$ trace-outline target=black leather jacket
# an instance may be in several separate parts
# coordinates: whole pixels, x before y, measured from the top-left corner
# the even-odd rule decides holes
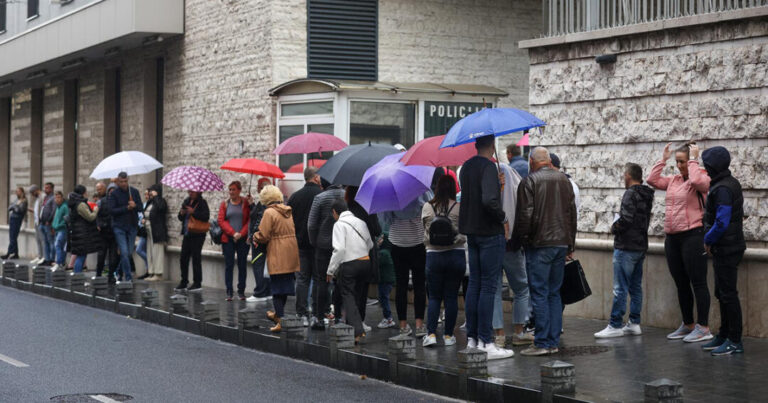
[[[654,195],[654,190],[648,186],[642,185],[633,185],[625,191],[622,199],[619,219],[612,226],[611,231],[615,235],[614,242],[614,249],[633,251],[647,251],[648,247],[648,229],[650,222],[650,218]]]
[[[535,248],[557,246],[568,246],[569,252],[573,251],[575,243],[577,214],[573,189],[569,179],[561,172],[546,167],[529,174],[518,187],[518,196],[513,234],[516,240],[514,244]]]

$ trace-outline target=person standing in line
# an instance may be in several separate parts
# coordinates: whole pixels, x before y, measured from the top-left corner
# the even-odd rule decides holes
[[[391,251],[392,245],[388,238],[389,228],[383,220],[379,217],[379,223],[383,233],[377,241],[378,245],[378,260],[379,280],[377,289],[378,293],[378,300],[382,310],[382,320],[377,326],[380,330],[397,326],[392,316],[390,301],[391,292],[395,283],[395,271]]]
[[[259,194],[260,201],[266,208],[257,232],[253,235],[253,243],[266,244],[267,252],[267,268],[269,272],[274,311],[267,311],[267,317],[276,324],[270,329],[273,333],[281,331],[281,320],[285,315],[284,310],[288,296],[295,295],[295,273],[300,271],[299,253],[291,207],[283,204],[283,196],[281,192],[276,186],[268,185]]]
[[[147,254],[148,237],[147,232],[146,220],[144,212],[150,198],[150,189],[146,188],[143,197],[144,202],[141,204],[141,208],[138,214],[139,219],[137,235],[138,241],[136,248],[136,254],[144,261],[146,270],[144,275],[138,277],[139,280],[144,280],[150,277],[150,267]],[[132,271],[135,271],[135,267],[132,265]]]
[[[664,148],[662,159],[654,165],[646,181],[650,185],[657,189],[666,191],[665,198],[666,205],[664,231],[666,235],[665,246],[665,253],[669,269],[676,286],[683,322],[678,329],[666,336],[671,340],[681,339],[685,342],[699,342],[709,340],[713,338],[708,325],[710,302],[710,294],[707,282],[707,260],[704,248],[704,230],[702,221],[704,213],[704,200],[710,187],[710,178],[698,162],[699,148],[695,143],[687,143],[674,151],[676,165],[680,173],[672,176],[661,176],[666,162],[672,154],[670,142]],[[697,316],[694,321],[694,296]]]
[[[703,221],[706,231],[704,238],[704,246],[707,253],[712,256],[715,279],[715,295],[719,302],[721,317],[721,326],[718,334],[712,341],[702,346],[705,351],[709,350],[713,356],[718,356],[744,352],[742,341],[742,314],[737,286],[738,266],[743,257],[746,247],[743,229],[743,194],[740,182],[732,176],[729,169],[731,158],[727,148],[717,146],[703,151],[702,160],[708,175],[711,179]]]
[[[514,356],[514,351],[499,348],[495,345],[492,333],[493,304],[504,257],[506,236],[509,232],[509,224],[502,206],[501,191],[505,178],[492,161],[495,153],[495,137],[491,135],[477,138],[475,144],[477,155],[465,162],[459,174],[462,192],[459,220],[459,232],[467,236],[467,243],[470,273],[465,305],[466,325],[468,341],[467,348],[478,348],[487,352],[488,359],[502,359]]]
[[[39,187],[35,183],[28,188],[27,192],[30,197],[34,198],[34,203],[32,208],[28,208],[28,212],[32,213],[34,220],[33,224],[36,234],[36,241],[38,252],[38,256],[29,263],[34,264],[42,263],[45,259],[44,235],[40,232],[40,217],[43,201]]]
[[[614,297],[609,324],[605,329],[594,334],[596,338],[608,338],[642,334],[640,324],[642,305],[642,276],[643,264],[648,247],[648,230],[650,223],[650,218],[654,197],[654,190],[642,184],[642,169],[639,165],[632,163],[625,164],[624,181],[626,190],[622,198],[619,216],[612,226],[611,231],[615,235],[614,242],[613,267],[614,271],[613,290]],[[624,325],[623,318],[626,311],[626,305],[627,293],[631,297],[629,321]]]
[[[382,213],[383,218],[390,228],[389,239],[392,244],[391,253],[395,267],[396,283],[396,308],[401,335],[413,335],[418,338],[426,336],[429,332],[423,322],[426,305],[426,250],[424,244],[424,227],[421,217],[423,205],[433,198],[432,191],[427,191],[400,211]],[[414,293],[414,308],[415,330],[407,323],[408,299],[408,286],[411,279]]]
[[[297,275],[296,288],[296,313],[305,327],[309,326],[310,309],[309,302],[309,291],[315,259],[314,250],[309,240],[307,225],[309,215],[315,196],[322,192],[320,177],[317,173],[317,168],[309,165],[304,171],[305,186],[291,195],[287,203],[292,209],[300,260],[300,271]]]
[[[506,348],[506,337],[504,327],[502,291],[503,276],[506,275],[508,284],[514,296],[513,311],[513,328],[512,345],[530,345],[533,341],[533,335],[525,330],[525,324],[530,314],[530,294],[526,269],[525,256],[521,248],[513,248],[511,240],[512,235],[510,231],[506,235],[506,243],[503,262],[494,299],[494,307],[492,323],[495,334],[495,345],[500,348]],[[505,183],[502,192],[502,205],[508,223],[514,223],[517,203],[517,190],[522,179],[515,169],[508,165],[501,163],[500,168],[504,175]]]
[[[141,204],[141,197],[137,189],[129,186],[127,173],[120,172],[116,181],[118,187],[109,194],[108,203],[112,220],[113,230],[120,255],[120,261],[119,268],[126,281],[132,281],[131,264],[138,227],[138,207],[137,202]]]
[[[266,245],[253,244],[250,246],[252,259],[251,261],[253,274],[255,279],[255,287],[252,296],[247,298],[246,301],[251,302],[261,302],[272,298],[270,287],[270,278],[264,274],[266,262]],[[260,200],[254,203],[253,197],[250,194],[246,196],[250,211],[249,228],[249,239],[253,237],[253,234],[257,231],[264,213],[266,206],[262,204]],[[257,196],[262,191],[264,187],[271,184],[271,179],[262,177],[257,181]]]
[[[89,206],[87,199],[86,188],[81,185],[76,185],[74,191],[68,195],[68,203],[70,222],[68,247],[73,255],[77,256],[74,265],[74,272],[79,273],[83,271],[83,267],[88,254],[98,252],[101,246],[101,240],[96,223],[96,219],[98,212],[98,205],[93,209]]]
[[[565,259],[572,256],[575,244],[576,228],[576,210],[572,185],[566,176],[552,168],[549,151],[542,147],[537,147],[531,154],[531,169],[529,175],[519,186],[514,231],[517,242],[525,248],[526,264],[535,320],[534,346],[520,352],[527,356],[538,356],[558,353],[560,335],[562,328],[562,304],[560,293],[564,273]]]
[[[360,339],[366,335],[359,307],[360,296],[366,294],[371,270],[371,262],[369,254],[374,245],[369,233],[367,224],[347,210],[347,203],[341,199],[336,199],[332,206],[332,213],[336,222],[333,227],[332,241],[333,249],[326,276],[326,281],[330,282],[335,276],[342,299],[347,321],[354,329],[355,344],[359,343]]]
[[[111,183],[107,186],[102,182],[98,182],[95,189],[99,197],[97,204],[98,208],[97,219],[97,228],[101,236],[102,244],[97,256],[96,276],[98,277],[102,275],[105,263],[108,265],[108,281],[113,284],[116,280],[114,275],[119,262],[118,249],[112,225],[112,217],[110,213],[108,200],[109,196],[117,187],[116,183]]]
[[[522,155],[522,149],[518,146],[513,144],[509,144],[506,149],[507,154],[507,158],[509,162],[509,166],[513,168],[517,172],[521,179],[525,179],[529,172],[529,167],[528,162]]]
[[[333,251],[332,240],[332,232],[335,221],[332,214],[332,206],[335,200],[344,198],[344,191],[340,185],[330,185],[322,192],[316,195],[312,203],[307,221],[307,231],[309,240],[315,251],[315,264],[312,278],[313,284],[312,294],[314,299],[313,304],[313,317],[311,321],[311,330],[325,330],[324,320],[326,316],[329,321],[335,318],[333,314],[328,312],[330,305],[327,278],[327,271]]]
[[[202,223],[208,223],[210,216],[210,211],[207,202],[203,197],[201,192],[188,191],[188,196],[183,202],[177,217],[182,224],[181,232],[182,238],[182,243],[180,257],[180,262],[181,280],[179,285],[174,289],[178,291],[186,289],[190,292],[198,292],[202,290],[201,286],[202,282],[202,272],[201,253],[206,237],[206,231],[199,232],[189,230],[189,224],[192,219]],[[187,288],[189,284],[189,269],[190,257],[192,261],[193,273],[193,284]]]
[[[422,342],[423,347],[437,344],[437,328],[441,305],[445,303],[445,322],[443,342],[446,347],[456,344],[454,333],[458,311],[458,292],[463,279],[466,265],[465,254],[466,238],[458,232],[460,204],[456,200],[456,182],[450,175],[444,175],[437,181],[434,198],[422,206],[422,221],[425,229],[423,238],[426,249],[426,274],[428,290],[427,333]]]
[[[54,200],[54,183],[48,182],[44,184],[42,199],[40,203],[39,210],[38,224],[36,228],[36,234],[38,238],[38,243],[42,243],[43,255],[37,260],[36,264],[52,265],[55,259],[55,238],[51,226],[54,218],[56,207]]]
[[[242,186],[239,181],[233,181],[228,185],[229,198],[220,204],[217,221],[222,230],[222,248],[225,259],[225,278],[227,301],[233,301],[233,278],[235,261],[237,262],[238,272],[238,282],[237,287],[238,297],[241,301],[246,299],[244,291],[247,277],[247,257],[249,246],[247,239],[250,216],[250,211],[247,201],[241,197]]]
[[[146,228],[147,238],[148,276],[146,281],[162,281],[164,272],[165,260],[165,245],[168,239],[167,228],[167,203],[162,196],[162,185],[156,184],[149,187],[149,198],[144,209],[144,224]]]
[[[570,175],[562,171],[561,166],[561,162],[560,157],[553,153],[550,152],[551,166],[554,170],[563,172],[570,182],[572,186],[574,195],[574,201],[576,208],[577,218],[578,220],[578,213],[580,206],[580,189],[576,183]]]
[[[8,207],[9,215],[9,244],[5,255],[1,256],[3,260],[10,259],[19,259],[18,248],[18,238],[23,220],[26,216],[28,209],[28,204],[25,192],[23,187],[17,187],[16,192],[16,200]]]
[[[378,239],[382,232],[380,223],[376,214],[370,214],[354,199],[360,187],[354,186],[347,186],[344,200],[346,201],[348,209],[354,216],[366,223],[371,240]],[[370,254],[371,256],[369,277],[361,287],[366,291],[356,294],[358,298],[357,305],[362,322],[363,329],[367,333],[373,329],[365,323],[369,284],[379,282],[379,273],[378,246],[375,241]]]
[[[68,229],[67,224],[67,217],[70,213],[68,206],[65,202],[63,193],[60,191],[55,191],[54,202],[57,207],[54,214],[54,219],[52,223],[52,230],[55,231],[55,241],[56,257],[52,270],[63,270],[65,267],[66,249]]]

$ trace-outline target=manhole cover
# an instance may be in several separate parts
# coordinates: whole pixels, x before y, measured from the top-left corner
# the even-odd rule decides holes
[[[74,403],[87,402],[91,403],[100,402],[107,403],[128,401],[133,399],[133,397],[128,395],[115,393],[84,393],[80,394],[73,394],[56,396],[49,399],[54,402],[67,403]]]
[[[558,355],[565,356],[577,356],[594,355],[610,351],[612,347],[604,346],[569,346],[559,348],[559,352]]]

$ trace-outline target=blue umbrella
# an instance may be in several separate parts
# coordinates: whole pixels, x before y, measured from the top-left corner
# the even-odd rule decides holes
[[[453,147],[472,142],[477,138],[489,135],[500,136],[511,133],[525,130],[546,125],[546,123],[526,111],[512,108],[487,108],[474,113],[460,120],[451,127],[440,146],[440,148]]]
[[[434,167],[414,165],[408,167],[398,160],[406,153],[403,152],[387,156],[367,170],[364,175],[355,199],[369,214],[373,214],[388,211],[399,211],[407,206],[430,188],[435,169]]]

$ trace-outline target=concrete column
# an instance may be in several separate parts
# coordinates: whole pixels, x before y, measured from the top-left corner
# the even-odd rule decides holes
[[[141,151],[157,159],[157,133],[158,79],[157,59],[152,58],[145,60],[143,68],[143,126],[142,147]],[[156,182],[156,173],[154,172],[145,175],[141,175],[141,186],[145,188]]]
[[[31,111],[30,134],[30,184],[35,184],[42,188],[43,181],[42,174],[42,155],[43,133],[43,101],[44,93],[42,88],[36,88],[31,90]]]
[[[63,179],[62,188],[65,193],[70,191],[74,188],[78,181],[77,174],[77,130],[76,126],[77,122],[78,84],[77,80],[66,80],[64,84],[63,128],[62,169]]]
[[[11,193],[10,186],[10,141],[11,137],[10,130],[11,104],[11,97],[4,97],[0,99],[0,224],[8,224],[8,218],[7,210],[9,205],[9,198]]]
[[[112,68],[105,70],[104,91],[104,111],[103,120],[104,124],[103,147],[103,157],[106,157],[119,151],[120,147],[120,140],[119,136],[120,132],[120,68]]]

